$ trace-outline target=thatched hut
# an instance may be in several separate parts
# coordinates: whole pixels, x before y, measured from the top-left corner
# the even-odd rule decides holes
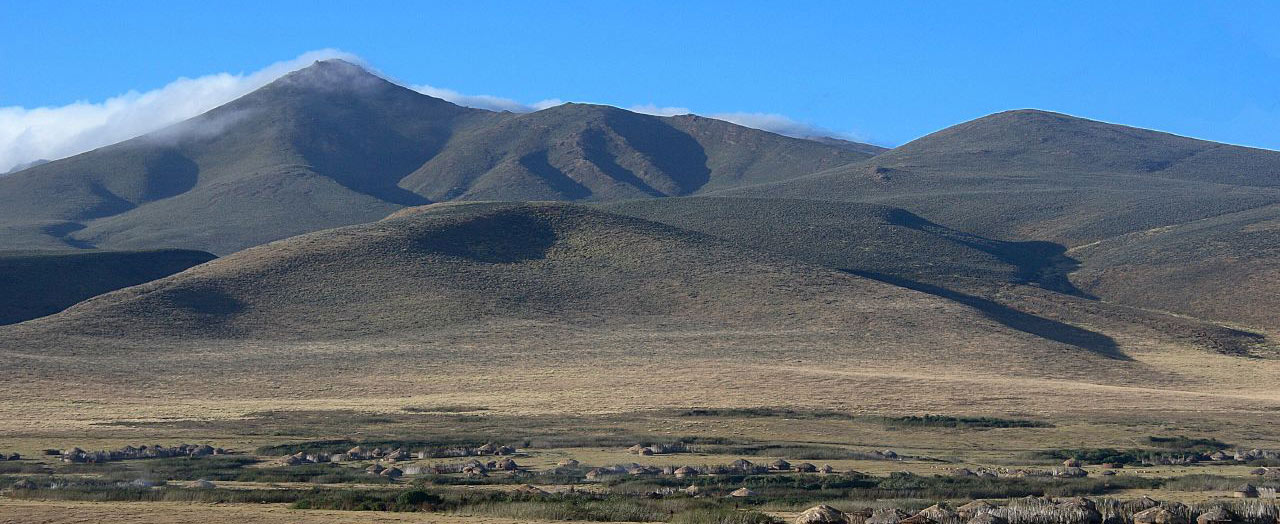
[[[509,458],[505,458],[496,464],[496,469],[506,471],[514,471],[519,469],[520,467],[515,461]]]
[[[1196,524],[1229,524],[1236,521],[1236,516],[1224,508],[1220,506],[1208,510],[1201,514],[1196,519]]]
[[[738,459],[730,463],[730,468],[736,470],[744,471],[748,471],[755,467],[753,463],[745,459]]]
[[[795,466],[795,471],[803,473],[816,473],[818,469],[814,464],[805,462],[806,463],[801,463]]]
[[[1254,469],[1249,472],[1251,475],[1264,476],[1268,473],[1268,469],[1264,467],[1261,467]]]
[[[495,450],[495,454],[501,456],[507,456],[516,454],[517,452],[516,448],[509,446],[504,445],[499,447]]]
[[[819,472],[825,474],[829,474],[835,471],[834,467],[828,464],[825,464],[819,468]]]
[[[1135,513],[1132,518],[1133,524],[1189,524],[1183,517],[1167,508],[1162,506],[1158,506]]]
[[[943,501],[932,506],[926,508],[917,513],[914,517],[922,517],[932,522],[942,524],[958,524],[960,520],[958,513]]]
[[[1081,462],[1077,458],[1072,457],[1067,459],[1063,461],[1062,466],[1068,468],[1078,468],[1082,466]]]
[[[557,463],[557,467],[568,468],[575,468],[580,466],[580,462],[574,459],[568,459]]]
[[[957,508],[956,512],[962,519],[970,520],[978,515],[991,512],[997,509],[995,505],[983,500],[974,500]]]
[[[917,514],[910,516],[899,521],[899,524],[941,524],[918,512]]]
[[[792,469],[792,467],[790,463],[782,459],[779,459],[774,461],[769,464],[769,469],[779,471],[788,471]]]
[[[404,474],[403,470],[396,467],[385,468],[381,473],[380,471],[380,476],[391,479],[395,479],[400,478]]]
[[[1236,498],[1257,498],[1259,495],[1257,488],[1251,484],[1246,483],[1238,488],[1233,492],[1232,496]]]
[[[795,520],[795,524],[846,524],[847,520],[846,515],[841,511],[829,505],[822,504],[805,510],[798,515]]]
[[[895,508],[889,508],[876,511],[866,520],[865,524],[897,524],[910,516],[902,510]]]
[[[486,443],[476,449],[476,453],[482,455],[489,455],[493,454],[497,451],[498,447],[495,443]]]
[[[199,479],[192,484],[192,488],[199,489],[213,489],[217,486],[212,482],[206,479]]]
[[[606,469],[600,468],[594,468],[586,472],[585,476],[586,480],[594,481],[600,479],[608,473]]]
[[[733,491],[730,495],[731,497],[742,498],[753,497],[757,495],[755,492],[745,487],[743,487]]]
[[[674,474],[676,478],[684,478],[695,477],[698,473],[696,469],[689,466],[683,466],[674,470],[673,474]]]
[[[516,494],[517,493],[528,495],[547,495],[548,492],[532,485],[528,484],[523,484],[513,490]]]
[[[369,466],[365,470],[366,472],[377,475],[382,473],[386,469],[380,464],[374,464]]]
[[[646,448],[644,445],[637,444],[627,448],[627,452],[634,454],[640,454],[642,450]]]
[[[968,520],[968,524],[1009,524],[1009,521],[1005,517],[992,513],[989,512],[985,513],[981,513]]]
[[[690,496],[701,496],[703,489],[699,486],[695,485],[691,485],[681,490],[686,494]]]

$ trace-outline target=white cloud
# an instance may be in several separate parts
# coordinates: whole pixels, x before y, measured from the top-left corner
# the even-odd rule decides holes
[[[218,73],[194,78],[180,78],[160,88],[144,92],[133,91],[99,102],[78,101],[64,106],[27,108],[18,106],[0,107],[0,174],[11,167],[40,159],[57,159],[111,144],[153,131],[202,113],[252,91],[291,71],[305,66],[317,60],[339,58],[359,62],[354,55],[331,49],[307,52],[292,60],[279,62],[249,74]]]
[[[488,95],[468,95],[449,89],[423,84],[411,86],[410,88],[421,93],[448,101],[455,104],[469,107],[485,109],[496,111],[508,111],[518,113],[526,113],[560,105],[564,103],[561,99],[548,99],[529,104],[525,104],[511,99]]]
[[[659,106],[651,104],[635,105],[626,109],[634,112],[658,116],[673,116],[690,114],[694,113],[689,108],[669,106]]]

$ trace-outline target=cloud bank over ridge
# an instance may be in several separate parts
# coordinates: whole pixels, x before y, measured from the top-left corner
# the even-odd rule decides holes
[[[294,59],[275,63],[251,73],[219,73],[190,78],[180,78],[162,87],[144,92],[132,91],[99,102],[77,101],[63,106],[29,108],[18,106],[0,107],[0,173],[50,160],[62,158],[136,137],[198,115],[250,92],[292,71],[305,67],[317,60],[339,58],[367,66],[358,56],[335,49],[322,49],[305,53]],[[702,115],[793,137],[829,136],[859,140],[857,136],[827,130],[772,113],[735,112]],[[465,106],[498,111],[531,112],[562,104],[560,98],[527,103],[492,95],[469,95],[445,88],[424,84],[408,85],[419,92]],[[688,107],[663,107],[647,104],[628,107],[632,111],[663,116],[693,113]]]

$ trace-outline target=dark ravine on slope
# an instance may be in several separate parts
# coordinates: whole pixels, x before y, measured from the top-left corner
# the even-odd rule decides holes
[[[458,106],[391,83],[351,64],[330,59],[296,71],[234,101],[174,126],[114,145],[37,166],[0,178],[0,249],[62,249],[91,247],[123,249],[192,248],[223,254],[302,233],[377,220],[402,207],[448,200],[593,200],[680,195],[785,179],[871,156],[852,147],[791,138],[698,116],[656,117],[605,106],[568,104],[529,114],[500,113]]]

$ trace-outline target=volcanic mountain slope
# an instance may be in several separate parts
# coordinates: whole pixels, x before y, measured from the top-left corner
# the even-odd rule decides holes
[[[916,280],[953,285],[1003,283],[1033,283],[1056,291],[1075,292],[1062,275],[1074,265],[1062,254],[1065,248],[1048,242],[1008,242],[993,240],[946,228],[900,208],[871,203],[753,198],[688,197],[684,198],[624,201],[600,205],[609,211],[706,233],[755,249],[769,250],[845,271],[879,273]]]
[[[570,203],[448,203],[410,209],[378,222],[312,233],[245,250],[163,279],[95,297],[56,315],[0,328],[0,357],[15,373],[0,396],[7,405],[63,410],[68,398],[102,400],[80,418],[232,414],[269,409],[390,409],[418,401],[469,402],[515,410],[592,411],[667,406],[841,406],[847,409],[960,409],[977,404],[1062,409],[1064,405],[1104,401],[1149,409],[1194,397],[1198,406],[1224,406],[1257,391],[1225,386],[1221,370],[1238,368],[1239,357],[1216,355],[1169,338],[1117,332],[1120,338],[1061,323],[1038,323],[1064,331],[1061,336],[1030,331],[970,304],[739,246],[710,236]],[[1249,380],[1270,380],[1278,368],[1259,360]]]
[[[0,252],[0,289],[5,290],[0,296],[0,325],[16,323],[52,314],[93,296],[168,276],[216,258],[209,253],[183,250],[158,250],[138,252]]]
[[[124,373],[147,355],[165,355],[155,366],[182,364],[185,374],[216,366],[220,377],[245,379],[283,365],[265,358],[280,358],[308,373],[356,356],[348,352],[314,354],[317,347],[363,348],[364,358],[460,363],[499,358],[520,365],[543,365],[565,356],[566,347],[578,348],[580,361],[650,354],[655,365],[679,366],[683,359],[712,360],[748,357],[765,362],[818,359],[840,367],[869,359],[906,364],[920,360],[963,367],[998,358],[1011,373],[1043,373],[1045,362],[1057,362],[1054,374],[1085,377],[1103,366],[1114,379],[1139,371],[1114,344],[1083,347],[1010,328],[961,303],[759,251],[746,250],[702,234],[569,204],[441,204],[408,210],[380,222],[312,233],[245,250],[163,279],[99,296],[53,316],[3,328],[5,356],[39,373],[69,372],[87,366],[89,375]]]
[[[0,249],[48,249],[76,247],[144,248],[185,247],[223,254],[300,233],[375,220],[404,207],[451,199],[550,199],[577,200],[682,194],[743,184],[774,181],[865,158],[870,154],[695,117],[660,118],[603,106],[567,105],[523,116],[465,108],[400,87],[349,63],[330,59],[289,74],[237,100],[166,129],[80,155],[40,165],[0,178]]]
[[[691,197],[631,201],[601,204],[608,211],[639,217],[717,236],[739,245],[780,254],[933,294],[968,306],[1005,325],[1035,335],[1082,347],[1101,349],[1114,346],[1114,339],[1128,337],[1152,340],[1166,338],[1217,353],[1271,355],[1266,337],[1254,331],[1267,325],[1251,324],[1254,329],[1244,330],[1214,324],[1234,317],[1204,316],[1209,322],[1126,307],[1123,303],[1150,309],[1150,304],[1132,301],[1104,285],[1083,286],[1085,274],[1075,252],[1050,242],[1009,242],[989,239],[943,227],[904,210],[876,204],[775,199]],[[1178,295],[1176,286],[1166,286],[1167,303],[1196,302],[1191,294]],[[1116,304],[1092,299],[1095,292],[1115,299]],[[1126,281],[1118,270],[1115,281]],[[1266,284],[1254,289],[1271,289]]]
[[[1170,311],[1205,319],[1236,323],[1275,332],[1280,324],[1280,206],[1269,206],[1121,236],[1074,248],[1068,255],[1080,259],[1083,266],[1070,277],[1081,288],[1114,301],[1159,310]]]
[[[1071,247],[1118,235],[1250,209],[1280,201],[1280,152],[1226,145],[1040,111],[1020,110],[995,114],[939,131],[864,161],[787,181],[724,191],[726,195],[876,202],[900,207],[950,227],[991,238],[1052,241]]]

